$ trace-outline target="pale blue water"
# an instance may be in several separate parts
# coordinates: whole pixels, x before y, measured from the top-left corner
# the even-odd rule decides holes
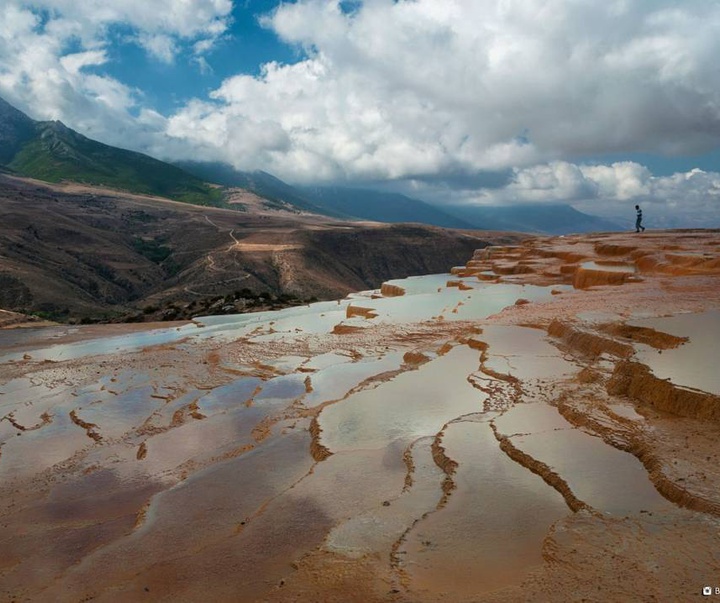
[[[498,312],[521,297],[533,301],[551,299],[550,288],[515,284],[492,284],[473,281],[473,289],[462,291],[455,287],[446,287],[447,280],[459,280],[452,274],[438,274],[388,281],[406,289],[406,296],[371,299],[372,290],[354,294],[343,300],[324,302],[269,312],[203,317],[197,318],[190,324],[83,341],[75,343],[50,345],[30,352],[33,361],[61,361],[85,357],[137,351],[151,346],[209,339],[228,341],[255,336],[266,339],[277,339],[298,334],[317,333],[330,333],[334,327],[345,320],[347,306],[351,304],[374,308],[378,315],[371,324],[386,322],[396,324],[440,319],[448,320],[462,320],[483,318]],[[0,356],[0,363],[23,360],[24,352],[14,352]],[[0,350],[3,344],[3,334],[0,332]]]

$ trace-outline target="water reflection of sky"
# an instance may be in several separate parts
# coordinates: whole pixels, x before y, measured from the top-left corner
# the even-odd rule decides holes
[[[132,352],[151,346],[174,343],[187,339],[194,341],[210,338],[223,341],[232,341],[242,337],[259,336],[282,337],[286,334],[301,333],[327,333],[344,320],[347,306],[353,304],[375,308],[378,315],[374,322],[402,323],[429,320],[441,316],[447,320],[476,319],[486,317],[512,304],[520,297],[532,300],[550,299],[549,288],[526,285],[481,283],[471,279],[466,281],[473,284],[472,289],[462,291],[455,287],[446,287],[448,280],[460,280],[452,274],[438,274],[388,281],[405,289],[406,296],[371,299],[372,291],[353,294],[344,300],[323,302],[276,311],[222,316],[202,317],[187,325],[65,344],[54,345],[31,351],[32,360],[62,361],[83,357]],[[0,355],[0,362],[18,361],[22,359],[23,352]]]
[[[689,337],[689,341],[676,348],[659,351],[647,345],[636,344],[636,356],[639,361],[649,366],[655,376],[661,379],[670,379],[674,384],[698,389],[715,394],[720,396],[720,373],[717,369],[717,358],[716,347],[720,338],[720,311],[711,311],[698,314],[682,314],[671,317],[667,317],[633,320],[629,324],[653,329],[680,337]]]
[[[326,408],[320,416],[321,442],[333,452],[348,450],[385,448],[394,442],[404,447],[417,438],[437,433],[446,422],[456,417],[483,409],[484,394],[472,386],[467,380],[467,376],[477,370],[480,364],[480,353],[465,346],[459,346],[442,356],[422,366],[416,371],[403,373],[372,390],[363,390],[348,397],[344,401]]]
[[[654,487],[640,461],[631,454],[609,446],[600,439],[577,429],[555,431],[550,438],[547,434],[530,434],[513,437],[513,444],[527,454],[551,467],[562,476],[576,496],[594,508],[613,515],[624,515],[641,511],[667,509],[672,505],[660,495]]]

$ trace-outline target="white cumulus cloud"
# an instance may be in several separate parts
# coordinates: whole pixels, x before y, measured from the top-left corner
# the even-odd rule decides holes
[[[714,150],[720,139],[720,35],[720,4],[703,0],[420,0],[302,0],[281,3],[262,21],[279,39],[302,50],[302,58],[291,64],[269,62],[255,76],[237,72],[208,93],[202,92],[171,115],[161,115],[143,106],[143,93],[103,74],[109,40],[115,25],[129,27],[131,37],[158,61],[173,62],[180,47],[191,48],[196,68],[211,70],[205,57],[228,29],[232,0],[33,0],[5,0],[0,6],[0,94],[37,118],[56,118],[99,140],[171,158],[223,160],[241,169],[264,169],[290,181],[420,181],[420,189],[441,198],[439,185],[427,184],[451,175],[473,177],[488,171],[510,172],[510,181],[503,187],[452,191],[471,202],[567,201],[602,210],[642,200],[679,212],[683,206],[717,212],[717,174],[691,171],[660,178],[638,163],[590,164],[593,156],[636,152],[692,156]]]
[[[37,119],[58,119],[87,135],[123,147],[140,148],[152,146],[158,148],[157,137],[162,135],[162,129],[151,132],[143,121],[142,91],[132,89],[120,81],[102,73],[100,67],[109,61],[107,52],[113,26],[123,27],[130,32],[126,37],[140,45],[155,59],[167,63],[174,62],[181,42],[191,44],[197,61],[211,49],[215,40],[227,29],[232,0],[125,0],[121,2],[110,0],[35,0],[4,0],[0,5],[0,95]],[[173,148],[173,141],[162,146]]]
[[[655,176],[643,165],[631,161],[613,163],[609,165],[586,165],[560,161],[553,162],[514,169],[508,182],[502,186],[490,188],[466,188],[449,192],[430,183],[415,183],[415,193],[424,198],[438,202],[490,205],[525,204],[529,203],[568,204],[588,213],[619,219],[632,215],[634,204],[646,206],[655,226],[671,226],[690,225],[708,227],[720,227],[720,173],[695,169],[666,176]]]
[[[269,64],[258,77],[241,75],[227,79],[211,96],[216,102],[212,113],[223,114],[223,127],[240,136],[250,123],[270,124],[284,132],[289,143],[283,152],[257,146],[263,142],[254,136],[245,146],[223,146],[228,133],[217,131],[215,139],[221,155],[238,167],[250,167],[257,156],[263,157],[262,167],[290,179],[345,178],[394,178],[533,165],[542,162],[610,152],[702,153],[716,146],[720,132],[720,72],[714,67],[720,52],[720,5],[703,1],[629,0],[496,0],[479,3],[473,0],[368,1],[356,4],[354,11],[344,12],[340,2],[328,0],[301,0],[281,5],[263,21],[285,41],[302,47],[308,58],[291,65]],[[198,126],[205,140],[217,118]],[[193,144],[192,130],[187,128],[184,139]]]

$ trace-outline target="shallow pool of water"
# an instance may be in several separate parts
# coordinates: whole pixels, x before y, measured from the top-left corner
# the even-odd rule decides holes
[[[489,345],[484,366],[498,373],[512,376],[522,380],[556,379],[574,374],[577,370],[577,365],[565,359],[559,349],[550,343],[544,330],[518,326],[488,325],[478,337]]]
[[[338,403],[324,409],[318,419],[322,430],[321,443],[333,452],[343,450],[382,448],[394,443],[408,444],[418,438],[437,433],[446,422],[465,414],[482,410],[485,394],[474,388],[467,380],[467,376],[479,368],[479,352],[464,346],[457,346],[445,355],[423,365],[416,370],[404,373],[372,390],[359,392]]]
[[[256,377],[246,377],[235,381],[226,385],[218,387],[201,397],[197,402],[198,410],[204,415],[209,415],[222,410],[244,406],[254,393],[262,388],[264,384],[262,380]]]
[[[514,445],[527,454],[549,466],[565,480],[575,496],[595,509],[616,516],[626,516],[646,511],[669,510],[673,506],[657,492],[640,461],[632,455],[605,444],[601,439],[576,429],[516,436],[511,438]]]
[[[399,369],[403,362],[403,354],[399,352],[394,352],[386,355],[381,359],[356,362],[330,366],[309,376],[312,391],[306,394],[302,401],[305,407],[313,407],[325,402],[341,399],[349,392],[365,380],[383,373]]]
[[[550,432],[562,429],[573,429],[572,425],[562,417],[556,408],[545,403],[528,403],[516,405],[493,420],[499,432],[505,435],[511,435]]]
[[[542,543],[551,524],[570,513],[561,495],[543,482],[541,478],[514,462],[501,451],[488,423],[461,422],[449,425],[441,442],[448,456],[460,464],[453,478],[456,486],[445,507],[419,522],[409,534],[403,547],[402,564],[410,579],[410,585],[415,590],[444,593],[447,600],[475,595],[520,582],[528,572],[542,564]]]
[[[689,337],[689,341],[676,348],[659,351],[651,347],[640,344],[636,345],[636,356],[639,361],[649,366],[654,375],[662,379],[670,379],[674,384],[694,388],[720,396],[720,371],[718,367],[717,345],[720,340],[720,310],[696,314],[684,314],[668,317],[633,320],[628,323],[634,326],[647,327],[681,337]]]
[[[396,492],[386,505],[379,505],[337,525],[326,538],[325,549],[352,557],[356,557],[367,554],[376,554],[389,555],[393,545],[413,523],[426,513],[434,510],[442,496],[442,484],[446,474],[434,462],[431,449],[433,437],[426,437],[418,440],[412,444],[409,450],[412,460],[411,483],[401,492]]]
[[[604,263],[592,261],[586,261],[581,264],[581,267],[586,270],[609,272],[632,273],[636,273],[636,267],[632,264],[608,263]]]
[[[634,408],[627,404],[610,404],[608,407],[612,412],[621,417],[635,421],[643,421],[644,417],[636,412]]]

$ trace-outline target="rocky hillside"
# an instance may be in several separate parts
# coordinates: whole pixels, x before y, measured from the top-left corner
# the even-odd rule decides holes
[[[197,314],[271,308],[316,298],[333,299],[351,291],[378,287],[384,280],[416,274],[444,272],[487,244],[515,241],[519,235],[446,230],[432,226],[367,224],[280,212],[275,215],[203,207],[79,186],[49,186],[0,174],[0,204],[5,211],[0,226],[0,254],[4,257],[0,273],[0,309],[34,313],[57,320],[182,318]]]

